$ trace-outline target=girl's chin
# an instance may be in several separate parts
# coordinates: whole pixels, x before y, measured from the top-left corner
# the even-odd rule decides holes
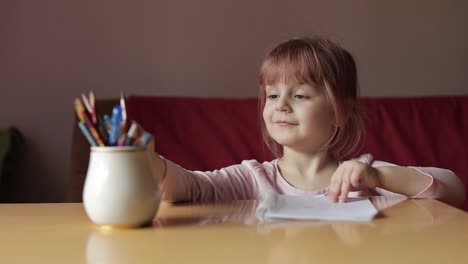
[[[292,140],[279,140],[275,139],[276,142],[284,147],[286,147],[292,149],[300,149],[304,147],[304,144],[301,144],[300,142]]]
[[[276,142],[285,148],[289,148],[289,149],[302,152],[305,151],[309,152],[314,150],[318,151],[322,148],[313,145],[309,143],[309,144],[304,143],[304,141],[291,140],[281,139],[274,139],[275,141]]]

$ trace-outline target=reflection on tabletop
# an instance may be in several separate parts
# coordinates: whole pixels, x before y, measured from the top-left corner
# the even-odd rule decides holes
[[[379,213],[375,220],[367,223],[345,222],[310,221],[296,220],[260,221],[256,218],[256,209],[259,204],[259,201],[238,201],[233,203],[225,204],[221,203],[208,205],[200,205],[196,210],[198,214],[187,217],[176,213],[156,218],[153,223],[153,227],[160,228],[169,228],[177,226],[198,226],[222,224],[240,224],[248,226],[254,226],[258,234],[267,235],[272,232],[277,231],[283,232],[285,238],[292,237],[305,230],[316,227],[326,227],[331,229],[338,237],[342,242],[348,245],[360,245],[362,241],[362,233],[372,229],[379,234],[397,235],[399,233],[416,232],[440,222],[450,219],[456,211],[438,213],[438,207],[433,204],[430,200],[414,199],[408,199],[402,196],[396,196],[392,197],[384,196],[369,197],[373,205],[378,209]],[[398,208],[398,214],[392,214],[388,216],[386,211],[404,201],[406,201],[406,205]],[[379,219],[384,219],[390,217],[394,220],[404,217],[404,221],[379,221]],[[203,207],[211,209],[204,212]],[[212,210],[213,206],[218,210]]]
[[[178,226],[186,226],[216,224],[236,224],[264,226],[276,226],[289,227],[292,225],[298,226],[319,225],[326,225],[334,222],[319,221],[283,220],[262,222],[256,216],[256,210],[260,203],[259,201],[235,201],[227,203],[219,202],[221,203],[200,204],[192,203],[172,204],[170,213],[163,216],[158,215],[153,221],[152,227],[168,228]],[[375,196],[369,198],[372,203],[379,212],[376,218],[386,218],[385,210],[408,199],[403,196],[396,196],[392,197],[384,196]],[[432,212],[433,208],[425,208],[431,205],[418,200],[408,200],[413,206],[407,206],[407,209],[411,215],[418,216],[423,223],[433,224],[434,218]],[[162,206],[161,211],[169,205]],[[191,207],[184,206],[191,205]],[[193,212],[188,211],[193,210]]]
[[[264,222],[257,220],[255,213],[256,209],[259,204],[259,201],[239,201],[228,203],[198,204],[179,204],[162,204],[161,209],[164,213],[153,220],[152,226],[145,228],[150,229],[167,229],[184,227],[191,228],[195,226],[228,225],[236,224],[246,226],[254,226],[258,234],[267,235],[272,232],[279,230],[283,231],[285,237],[292,237],[306,229],[328,226],[333,230],[344,243],[352,245],[357,244],[361,241],[360,232],[367,229],[372,229],[378,227],[380,233],[384,233],[406,232],[411,230],[416,231],[423,228],[428,227],[436,223],[435,215],[437,208],[432,206],[432,203],[428,203],[423,200],[408,200],[409,205],[398,209],[405,211],[399,213],[405,215],[405,222],[389,221],[362,223],[289,220],[285,220],[269,222]],[[393,206],[398,206],[399,203],[406,200],[406,198],[398,197],[375,196],[370,198],[371,202],[380,212],[376,219],[380,219],[388,217],[385,211]],[[104,237],[113,235],[113,230],[101,230],[97,229],[90,238],[91,242],[99,240],[102,235]],[[450,214],[437,214],[437,219],[442,220],[450,218]],[[391,215],[392,218],[399,217],[398,215]],[[396,229],[394,225],[399,225]]]
[[[371,201],[381,212],[372,222],[364,223],[310,221],[288,221],[262,222],[257,220],[255,212],[259,202],[255,201],[240,201],[229,203],[201,204],[183,204],[177,205],[163,204],[152,226],[136,230],[109,230],[94,228],[89,234],[85,249],[87,263],[142,263],[142,256],[150,254],[174,263],[186,262],[188,256],[205,259],[205,263],[236,263],[255,260],[256,263],[309,263],[326,259],[332,263],[344,260],[343,256],[352,259],[363,259],[369,256],[369,248],[372,248],[373,254],[400,257],[410,254],[423,255],[426,249],[413,246],[422,241],[430,241],[434,234],[446,241],[452,236],[447,233],[447,221],[456,216],[460,216],[460,211],[431,200],[406,200],[396,197],[372,197]],[[394,257],[378,261],[382,263],[393,263]],[[184,254],[180,253],[180,248],[184,248]],[[427,253],[425,258],[432,258]],[[389,254],[388,247],[392,249]]]
[[[170,255],[174,262],[185,260],[178,252],[178,247],[189,248],[194,255],[213,254],[220,258],[227,257],[234,253],[225,252],[225,248],[234,248],[257,256],[267,263],[306,263],[329,256],[338,246],[341,250],[349,248],[354,255],[366,254],[368,246],[383,248],[393,239],[399,241],[399,251],[407,245],[401,245],[401,238],[416,233],[421,234],[421,230],[444,222],[457,214],[458,210],[449,210],[439,213],[437,205],[428,200],[408,200],[403,207],[399,203],[405,199],[395,197],[372,197],[372,202],[378,209],[383,211],[376,219],[368,223],[305,221],[287,221],[261,222],[256,219],[255,212],[259,202],[255,201],[239,201],[232,203],[176,205],[163,204],[152,226],[133,231],[94,228],[89,234],[86,246],[86,258],[88,263],[138,263],[146,252],[162,255]],[[149,231],[151,235],[142,240],[140,234]],[[384,221],[391,218],[396,220],[403,217],[405,221]],[[397,213],[393,214],[391,209],[396,209]]]

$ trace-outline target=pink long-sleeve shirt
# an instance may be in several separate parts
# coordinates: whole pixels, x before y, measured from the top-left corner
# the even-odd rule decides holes
[[[255,160],[246,160],[239,164],[212,171],[193,171],[187,170],[166,159],[167,170],[165,179],[161,186],[163,200],[176,201],[218,201],[241,200],[262,200],[271,192],[293,195],[311,195],[320,196],[327,195],[329,187],[313,191],[300,189],[289,184],[282,176],[277,165],[278,159],[261,163]],[[412,167],[431,179],[430,184],[423,189],[416,195],[409,198],[429,198],[447,200],[458,200],[446,197],[454,196],[453,191],[462,192],[458,197],[464,197],[464,190],[459,188],[462,184],[458,177],[450,170],[430,167]],[[349,197],[357,197],[381,195],[388,196],[406,196],[380,188],[375,188],[349,193]],[[390,163],[373,160],[372,155],[366,154],[357,159],[374,167],[387,166],[397,166]],[[460,203],[460,201],[453,201],[453,203]]]

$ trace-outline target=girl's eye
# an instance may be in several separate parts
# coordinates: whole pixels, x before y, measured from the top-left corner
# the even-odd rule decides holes
[[[278,95],[270,94],[272,95],[267,95],[267,98],[270,99],[274,99],[278,98]]]
[[[300,94],[296,95],[295,94],[294,98],[299,99],[307,99],[310,97],[303,95],[298,95]]]

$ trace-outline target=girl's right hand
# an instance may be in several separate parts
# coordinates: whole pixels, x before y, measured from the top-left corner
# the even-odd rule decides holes
[[[332,176],[329,194],[330,200],[333,202],[338,202],[339,199],[341,202],[345,202],[349,192],[352,191],[356,191],[366,189],[372,189],[380,186],[381,184],[378,171],[377,169],[367,164],[357,160],[349,160],[344,162],[340,165]]]
[[[160,155],[156,152],[155,151],[155,143],[154,136],[152,136],[147,146],[147,151],[150,156],[152,162],[155,179],[160,183],[162,183],[165,178],[166,170],[166,163],[164,159],[160,157]]]

